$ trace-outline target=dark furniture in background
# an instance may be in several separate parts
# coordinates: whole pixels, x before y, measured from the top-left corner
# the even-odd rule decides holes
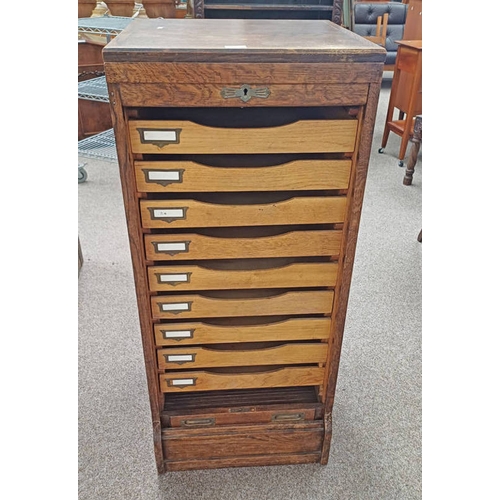
[[[406,153],[408,142],[412,135],[415,117],[422,114],[422,40],[403,40],[398,42],[398,48],[394,72],[381,146],[379,153],[383,152],[387,144],[390,131],[401,137],[401,142],[398,156],[400,168],[404,165],[404,160]]]
[[[242,1],[228,0],[194,0],[194,17],[199,19],[204,18],[226,18],[267,19],[323,19],[330,20],[339,25],[342,23],[342,10],[343,0],[246,0]]]
[[[384,70],[389,71],[393,70],[394,68],[398,46],[396,42],[403,39],[407,15],[408,5],[394,1],[392,2],[357,2],[353,4],[354,20],[354,24],[353,31],[363,37],[374,36],[377,25],[377,18],[387,13],[388,17],[385,45],[387,53]]]

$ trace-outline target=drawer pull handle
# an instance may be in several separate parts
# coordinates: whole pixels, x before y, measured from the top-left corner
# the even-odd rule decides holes
[[[145,176],[146,183],[154,183],[159,184],[165,187],[170,184],[183,182],[183,177],[184,169],[172,170],[160,170],[142,169]]]
[[[161,220],[170,223],[174,221],[181,220],[185,220],[188,207],[183,207],[164,209],[159,209],[147,207],[150,213],[151,220]]]
[[[155,253],[165,253],[169,255],[173,256],[177,254],[185,252],[189,252],[189,246],[192,241],[181,241],[179,242],[170,242],[166,243],[160,242],[152,242],[155,249]]]
[[[168,386],[173,387],[184,388],[190,386],[195,386],[197,378],[195,376],[194,378],[174,379],[166,379],[167,383]]]
[[[195,419],[190,419],[182,420],[181,422],[181,426],[185,427],[204,426],[211,426],[215,424],[215,418],[199,418]]]
[[[159,303],[159,307],[161,312],[168,312],[174,314],[178,314],[182,312],[189,311],[191,311],[192,300],[188,302],[170,303]]]
[[[175,286],[181,283],[190,283],[191,272],[188,273],[170,274],[155,273],[159,284],[168,284],[172,286]]]
[[[140,136],[140,140],[142,144],[152,144],[158,146],[156,147],[162,148],[170,144],[180,144],[180,134],[182,129],[178,128],[172,129],[158,129],[140,128],[136,128]]]
[[[195,329],[191,330],[176,330],[172,331],[166,330],[160,330],[161,334],[162,334],[164,339],[168,339],[173,340],[180,341],[184,339],[189,339],[193,338]]]
[[[244,102],[248,102],[252,97],[261,98],[268,98],[271,92],[267,87],[261,87],[253,89],[247,84],[243,84],[240,88],[232,88],[226,87],[222,88],[221,92],[221,96],[225,99],[232,98],[240,98]]]
[[[272,417],[272,421],[297,421],[304,420],[306,414],[302,413],[294,413],[292,414],[274,414]]]
[[[175,363],[181,365],[185,363],[192,362],[194,362],[196,354],[181,354],[177,355],[164,355],[164,357],[167,363]]]

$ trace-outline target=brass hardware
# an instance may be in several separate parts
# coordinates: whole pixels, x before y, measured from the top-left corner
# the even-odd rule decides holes
[[[294,413],[292,414],[274,414],[271,419],[273,421],[297,421],[304,420],[306,414],[302,413]]]
[[[191,242],[190,240],[186,241],[162,242],[151,242],[155,249],[155,253],[165,253],[169,255],[173,256],[180,253],[189,252],[189,246]],[[161,247],[166,247],[169,249],[161,249]]]
[[[266,87],[261,87],[253,89],[247,84],[243,84],[240,88],[231,88],[225,87],[220,91],[221,95],[224,99],[233,98],[240,98],[244,102],[248,102],[252,97],[261,98],[267,98],[271,94],[270,90]]]
[[[206,426],[211,426],[215,424],[215,418],[197,418],[193,419],[189,419],[183,420],[181,422],[181,426],[183,427]]]
[[[180,144],[180,134],[182,130],[181,128],[169,129],[138,128],[137,128],[137,130],[140,136],[140,142],[143,144],[151,144],[161,148],[170,144]],[[173,135],[173,138],[171,139],[148,138],[147,136],[153,135],[154,133],[168,135],[168,134]]]
[[[165,362],[170,363],[174,363],[180,365],[187,363],[193,362],[195,361],[196,353],[192,354],[186,354],[172,355],[164,354]],[[187,359],[182,359],[182,358],[186,358]]]
[[[167,385],[167,386],[172,387],[176,387],[181,389],[186,387],[195,386],[196,384],[197,377],[192,377],[194,378],[176,379],[166,379]]]
[[[173,273],[169,274],[165,273],[155,273],[155,275],[157,279],[158,284],[167,284],[173,286],[175,286],[182,283],[190,283],[190,279],[192,272],[188,272],[186,273]],[[169,281],[167,280],[162,280],[162,276],[168,276],[175,277],[178,279]],[[186,279],[180,279],[180,278],[185,276]]]
[[[191,339],[194,337],[194,333],[195,329],[191,329],[193,330],[160,330],[160,331],[162,335],[165,340],[171,340],[180,341],[186,339]]]
[[[144,174],[146,183],[154,183],[159,184],[165,187],[170,184],[181,184],[183,181],[183,174],[185,169],[166,170],[146,169],[141,169]],[[161,178],[163,173],[164,177],[165,178]]]
[[[255,411],[255,407],[242,407],[238,408],[231,408],[229,409],[229,413],[238,413],[253,412]]]
[[[151,207],[147,207],[150,213],[151,220],[161,220],[169,223],[180,220],[185,220],[187,215],[187,211],[189,207],[180,207],[160,209]],[[164,215],[157,215],[160,213],[164,212]],[[178,212],[181,215],[173,215]]]

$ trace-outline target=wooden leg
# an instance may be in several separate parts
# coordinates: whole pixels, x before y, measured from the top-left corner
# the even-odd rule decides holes
[[[422,140],[422,116],[418,115],[415,120],[413,135],[411,139],[412,147],[410,151],[410,155],[405,174],[403,181],[403,185],[411,185],[413,177],[415,167]]]
[[[407,146],[410,138],[412,134],[413,122],[413,118],[408,114],[406,118],[404,130],[402,135],[400,148],[398,160],[403,161],[406,155]],[[399,165],[402,166],[404,165]]]

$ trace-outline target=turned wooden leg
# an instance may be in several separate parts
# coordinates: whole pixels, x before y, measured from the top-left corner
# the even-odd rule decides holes
[[[412,147],[410,151],[410,155],[405,174],[403,181],[403,185],[411,185],[419,151],[421,146],[422,136],[422,115],[418,115],[415,119],[415,123],[414,128],[413,135],[411,139]]]

